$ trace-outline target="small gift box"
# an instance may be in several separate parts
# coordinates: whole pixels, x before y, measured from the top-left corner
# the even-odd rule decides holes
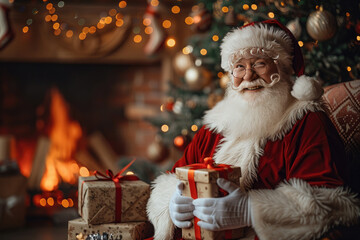
[[[22,226],[25,222],[26,207],[25,204],[26,191],[27,179],[19,173],[12,175],[4,175],[0,174],[0,225],[0,229],[6,229],[18,227]]]
[[[114,175],[108,170],[108,176],[100,175],[102,176],[79,177],[79,197],[78,199],[79,213],[86,222],[90,224],[100,224],[118,222],[123,222],[146,221],[147,219],[146,207],[148,199],[150,195],[150,185],[140,180],[134,175],[129,175],[121,176],[121,174]]]
[[[111,223],[94,225],[86,223],[85,219],[79,218],[78,219],[70,220],[68,223],[68,240],[91,239],[124,239],[128,240],[132,239],[141,240],[153,236],[153,226],[148,222],[140,222],[118,223]]]
[[[182,192],[184,196],[192,197],[193,199],[200,198],[207,198],[220,197],[226,195],[226,192],[218,187],[217,182],[217,178],[224,178],[234,183],[239,186],[240,185],[239,180],[241,176],[241,172],[240,167],[222,164],[215,164],[211,158],[206,158],[203,164],[194,164],[176,168],[176,174],[178,178],[184,182],[185,186]],[[182,239],[189,239],[236,239],[242,237],[244,233],[243,228],[225,231],[211,231],[202,229],[196,225],[197,220],[195,217],[195,222],[193,219],[193,227],[188,229],[182,229]]]

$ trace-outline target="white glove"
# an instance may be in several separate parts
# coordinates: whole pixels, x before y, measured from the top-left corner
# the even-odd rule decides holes
[[[195,207],[194,215],[200,219],[198,226],[207,230],[216,231],[232,229],[248,226],[251,226],[251,209],[250,200],[247,194],[242,193],[239,187],[230,181],[220,178],[217,181],[218,186],[223,189],[229,193],[227,196],[218,198],[199,198],[194,200],[193,203]]]
[[[171,199],[169,204],[169,208],[170,216],[172,221],[177,227],[182,228],[190,228],[192,225],[191,220],[194,218],[193,211],[195,208],[193,204],[193,199],[189,197],[185,197],[181,195],[184,187],[184,183],[180,182],[177,186],[176,190],[173,195]]]

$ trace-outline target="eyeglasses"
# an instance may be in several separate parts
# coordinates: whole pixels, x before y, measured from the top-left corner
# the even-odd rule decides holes
[[[234,70],[232,71],[232,75],[236,78],[243,78],[248,70],[250,69],[251,71],[256,73],[259,76],[264,74],[267,72],[268,68],[269,65],[262,61],[258,62],[257,62],[250,67],[251,68],[246,68],[246,66],[241,64],[236,64]]]

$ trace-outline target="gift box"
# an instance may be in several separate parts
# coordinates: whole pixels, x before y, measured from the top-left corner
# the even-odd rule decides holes
[[[87,239],[88,236],[102,236],[94,239],[105,239],[104,236],[107,235],[107,239],[124,239],[128,240],[133,239],[139,240],[147,238],[153,236],[153,226],[148,221],[142,222],[116,223],[98,224],[99,225],[88,224],[83,218],[76,219],[68,221],[68,240],[72,240]]]
[[[147,221],[146,206],[150,193],[150,185],[140,180],[134,180],[130,181],[124,180],[114,181],[110,179],[99,179],[93,175],[89,177],[79,177],[79,189],[78,206],[79,213],[86,222],[90,224],[98,224],[120,222]]]
[[[0,174],[0,228],[1,230],[23,226],[25,222],[26,208],[25,202],[26,194],[27,179],[19,173],[10,175],[6,174]]]
[[[239,167],[222,164],[216,165],[211,159],[207,158],[204,164],[194,164],[176,168],[176,174],[179,179],[184,182],[185,185],[181,195],[195,198],[208,198],[221,197],[227,194],[226,192],[218,187],[217,182],[217,178],[224,178],[240,186],[241,169]],[[197,239],[201,236],[201,239],[238,239],[244,235],[244,231],[242,228],[238,229],[223,231],[211,231],[202,229],[195,224],[193,219],[193,227],[188,229],[182,229],[182,239]]]

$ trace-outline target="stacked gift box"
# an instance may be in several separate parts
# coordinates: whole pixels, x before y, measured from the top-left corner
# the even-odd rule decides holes
[[[241,176],[241,172],[240,167],[238,167],[222,164],[217,165],[211,158],[206,158],[203,164],[194,164],[176,168],[176,172],[177,178],[184,182],[184,188],[182,192],[182,195],[194,198],[206,198],[221,197],[227,194],[226,192],[218,187],[217,182],[217,178],[224,178],[239,186],[240,185],[239,181]],[[244,236],[244,228],[222,231],[212,231],[200,228],[196,223],[195,225],[192,219],[193,227],[186,229],[182,229],[182,238],[185,240],[195,239],[210,240],[219,239],[217,240],[230,239],[238,239]]]
[[[144,239],[153,235],[153,226],[147,221],[146,206],[150,193],[150,186],[133,175],[115,176],[111,173],[107,175],[99,175],[87,177],[79,177],[78,200],[78,210],[81,218],[75,219],[68,222],[68,240],[81,240],[106,239],[110,240],[131,239]]]

